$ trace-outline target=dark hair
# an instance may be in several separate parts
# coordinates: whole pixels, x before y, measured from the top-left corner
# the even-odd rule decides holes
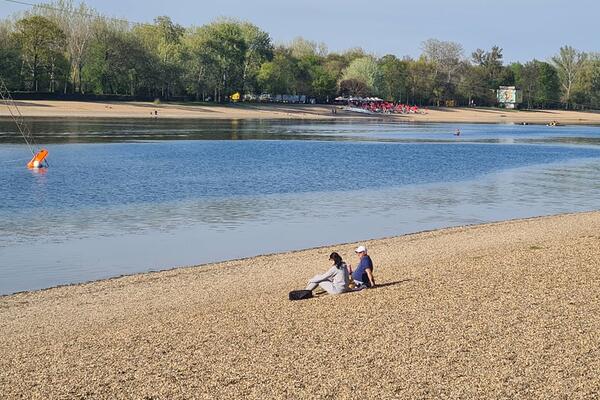
[[[343,262],[342,257],[336,252],[332,252],[329,258],[329,259],[334,261],[337,268],[340,268]]]

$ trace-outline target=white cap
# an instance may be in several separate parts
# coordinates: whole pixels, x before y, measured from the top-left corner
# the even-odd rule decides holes
[[[366,247],[361,245],[362,246],[358,246],[355,250],[356,253],[367,252],[367,251]]]

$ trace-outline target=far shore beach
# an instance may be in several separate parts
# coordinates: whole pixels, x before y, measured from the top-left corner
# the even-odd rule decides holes
[[[103,102],[18,100],[17,104],[24,117],[57,118],[140,118],[145,119],[158,118],[195,119],[280,119],[303,120],[377,120],[394,122],[496,123],[508,123],[547,124],[553,121],[563,124],[600,124],[600,112],[592,112],[553,110],[510,110],[490,108],[424,108],[424,114],[394,114],[390,115],[378,114],[364,114],[342,110],[340,106],[326,105],[311,105],[244,103],[222,105],[205,103],[162,103],[158,104],[139,102]],[[8,108],[2,104],[0,108],[0,117],[10,117]],[[332,113],[332,108],[336,108],[336,114]]]
[[[371,399],[458,398],[596,398],[600,392],[600,211],[444,229],[362,242],[375,262],[376,287],[358,292],[291,302],[286,297],[290,290],[302,288],[311,276],[327,269],[329,252],[336,251],[356,266],[352,243],[117,278],[0,297],[0,398],[5,399],[83,398],[88,399],[164,399],[367,398]]]

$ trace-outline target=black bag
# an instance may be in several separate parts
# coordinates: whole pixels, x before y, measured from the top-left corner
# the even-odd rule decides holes
[[[312,292],[313,291],[307,290],[294,290],[289,293],[289,300],[297,300],[308,299],[313,297]]]

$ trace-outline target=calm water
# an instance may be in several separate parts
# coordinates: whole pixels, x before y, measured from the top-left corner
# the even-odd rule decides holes
[[[598,209],[600,190],[600,127],[561,127],[494,125],[347,123],[147,121],[82,121],[36,120],[32,126],[38,140],[49,148],[51,168],[37,173],[23,167],[30,155],[9,121],[0,121],[0,294],[170,267],[195,264],[339,242],[346,242],[449,226],[564,212]],[[451,134],[457,126],[463,131],[460,139]]]

